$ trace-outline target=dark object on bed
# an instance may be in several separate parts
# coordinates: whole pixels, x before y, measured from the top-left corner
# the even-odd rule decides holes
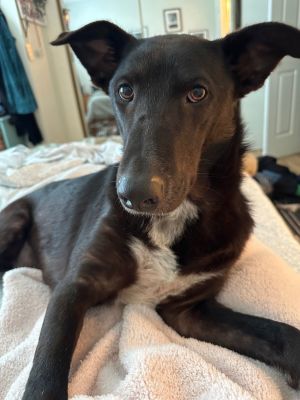
[[[0,265],[37,265],[42,268],[44,279],[53,289],[23,400],[66,400],[70,363],[86,312],[90,307],[115,299],[122,302],[151,302],[164,320],[181,335],[217,344],[262,361],[285,372],[292,387],[297,388],[300,382],[300,331],[289,325],[236,312],[220,304],[215,299],[234,263],[238,259],[251,232],[253,225],[247,202],[240,190],[242,157],[244,153],[243,130],[239,116],[238,99],[261,86],[283,56],[288,55],[300,58],[300,30],[278,23],[258,24],[231,34],[221,40],[211,42],[188,35],[174,35],[138,40],[109,22],[99,21],[73,32],[62,33],[53,44],[58,45],[69,43],[90,74],[94,83],[110,93],[119,129],[124,139],[124,153],[120,163],[98,173],[73,180],[53,183],[9,205],[0,215]]]
[[[300,177],[291,171],[288,167],[278,164],[275,157],[268,156],[258,157],[258,172],[254,178],[259,182],[267,195],[273,200],[277,202],[288,203],[300,203]]]

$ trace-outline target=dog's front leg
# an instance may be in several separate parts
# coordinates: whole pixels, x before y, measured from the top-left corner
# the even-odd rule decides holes
[[[222,305],[215,300],[207,300],[186,308],[171,303],[158,307],[158,311],[167,324],[171,326],[180,334],[187,337],[191,337],[221,346],[261,361],[271,366],[278,368],[287,374],[288,383],[294,388],[298,388],[300,383],[300,331],[292,326],[267,319],[248,315],[236,312]]]
[[[61,282],[55,289],[53,293],[47,309],[38,344],[33,361],[33,366],[26,387],[23,400],[63,400],[67,399],[67,390],[68,376],[72,354],[82,326],[84,316],[88,308],[95,303],[95,294],[87,281],[82,280],[78,280],[73,282]]]
[[[33,364],[22,400],[66,400],[68,396],[67,391],[69,370],[72,356],[83,322],[87,309],[97,304],[101,304],[116,295],[118,291],[130,284],[128,270],[126,275],[126,261],[125,259],[123,269],[119,267],[117,262],[104,266],[100,264],[86,265],[81,269],[81,273],[77,274],[77,278],[66,278],[55,288],[47,309],[38,344],[33,360]],[[114,261],[112,254],[110,255]]]

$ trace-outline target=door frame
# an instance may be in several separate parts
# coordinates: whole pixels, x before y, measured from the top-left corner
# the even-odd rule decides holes
[[[270,115],[269,111],[270,107],[270,101],[271,85],[272,79],[268,78],[265,83],[264,110],[264,118],[262,144],[262,155],[266,155],[271,152],[273,156],[278,156],[275,151],[270,151],[271,145],[270,146],[271,140],[271,136],[269,131],[270,125]],[[268,13],[267,20],[272,22],[274,1],[272,0],[268,0]],[[300,148],[296,148],[294,153],[283,154],[278,157],[292,154],[299,153]],[[298,0],[298,1],[300,5],[300,0]],[[297,24],[299,25],[299,19]]]
[[[81,93],[79,81],[72,60],[72,56],[70,48],[66,48],[69,68],[72,82],[76,101],[77,106],[80,118],[82,129],[85,137],[89,137],[88,129],[85,118],[85,112],[82,93]],[[56,0],[60,23],[62,32],[66,30],[63,18],[63,9],[62,0]]]

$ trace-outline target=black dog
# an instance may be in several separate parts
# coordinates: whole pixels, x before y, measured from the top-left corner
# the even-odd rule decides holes
[[[53,183],[9,205],[0,215],[0,265],[8,268],[15,264],[41,267],[45,281],[53,288],[53,295],[49,304],[23,400],[67,399],[68,374],[72,355],[87,309],[115,298],[124,303],[137,302],[153,305],[165,321],[180,334],[217,344],[262,361],[285,372],[292,387],[297,388],[300,381],[300,331],[286,324],[238,313],[219,304],[215,299],[223,284],[231,267],[240,255],[252,229],[253,224],[246,201],[240,191],[243,131],[238,110],[238,100],[247,93],[260,87],[283,56],[288,55],[300,58],[300,30],[278,23],[258,24],[229,35],[224,39],[212,42],[185,35],[161,36],[139,41],[109,22],[102,21],[90,24],[76,31],[62,34],[53,44],[58,45],[69,43],[89,73],[94,83],[110,93],[119,129],[124,140],[124,154],[121,162],[98,173],[72,180]]]

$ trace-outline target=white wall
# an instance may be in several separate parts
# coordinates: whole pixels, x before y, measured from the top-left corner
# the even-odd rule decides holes
[[[70,21],[69,26],[70,30],[75,30],[91,22],[98,20],[108,20],[118,25],[125,30],[129,32],[136,32],[141,31],[141,26],[139,12],[138,0],[109,0],[64,0],[62,5],[70,11]],[[74,63],[80,82],[82,91],[86,94],[91,94],[91,83],[90,78],[86,71],[77,58],[74,58]]]
[[[115,23],[125,30],[132,33],[141,31],[141,25],[145,26],[148,36],[161,35],[165,33],[163,14],[163,9],[177,8],[181,8],[183,31],[180,33],[187,33],[204,29],[208,30],[210,40],[219,36],[219,21],[217,20],[216,1],[210,0],[140,0],[141,9],[139,10],[139,0],[133,0],[64,0],[62,5],[70,10],[70,30],[77,29],[82,26],[93,21],[98,20],[105,19]],[[83,92],[87,94],[91,93],[91,86],[90,79],[86,71],[76,58],[74,61]],[[140,11],[142,15],[140,19]]]
[[[209,39],[213,39],[218,36],[219,28],[219,21],[216,20],[216,14],[215,1],[211,0],[141,0],[143,24],[148,27],[149,32],[149,36],[165,34],[165,31],[163,15],[163,10],[175,8],[180,8],[182,16],[183,33],[188,33],[191,31],[196,31],[204,29],[208,29],[209,33]]]
[[[241,103],[241,109],[246,128],[247,135],[246,138],[251,145],[253,149],[262,149],[265,112],[265,103],[266,89],[264,85],[262,88],[255,92],[253,92],[243,99]],[[264,22],[268,20],[268,5],[270,0],[242,0],[242,27],[260,22]]]
[[[108,20],[119,25],[119,26],[125,30],[132,31],[140,30],[140,24],[138,4],[138,0],[83,0],[63,0],[63,5],[70,10],[70,22],[69,26],[71,30],[77,29],[86,24],[98,20]]]
[[[54,39],[61,31],[59,16],[56,1],[52,0],[48,0],[47,11],[49,24],[45,27],[30,25],[26,41],[17,10],[15,1],[9,0],[2,0],[1,5],[2,10],[7,18],[10,29],[17,42],[17,46],[26,71],[38,104],[38,108],[36,116],[46,142],[62,142],[80,139],[83,137],[83,129],[79,118],[78,109],[76,104],[74,91],[68,65],[66,49],[54,49],[49,45],[49,41]],[[25,41],[31,44],[34,52],[34,59],[30,62],[25,49]]]

